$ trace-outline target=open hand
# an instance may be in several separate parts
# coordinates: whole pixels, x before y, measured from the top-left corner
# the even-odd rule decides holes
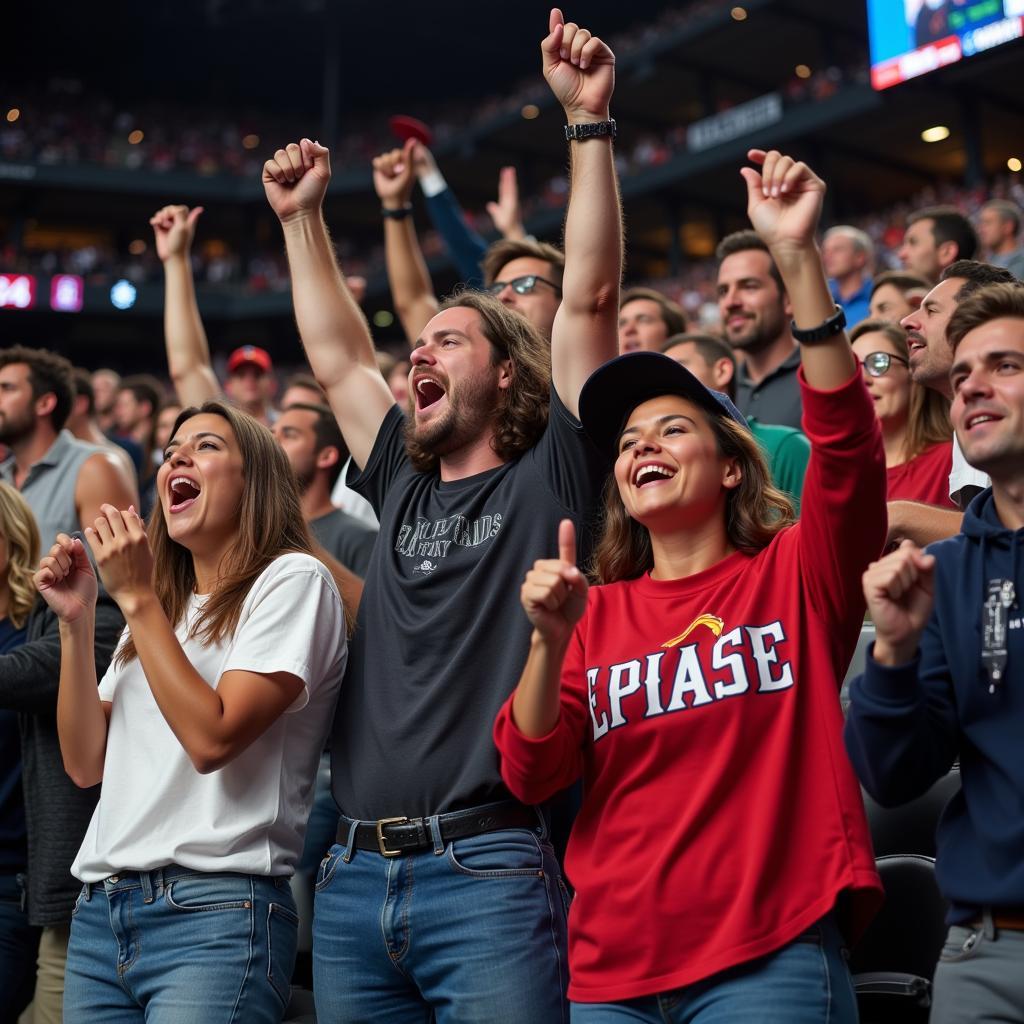
[[[43,557],[33,579],[35,586],[48,605],[62,622],[72,623],[93,610],[96,604],[98,588],[96,577],[81,540],[60,532],[48,554]]]
[[[273,158],[264,164],[262,179],[268,201],[282,223],[319,211],[331,176],[329,153],[326,148],[308,139],[302,139],[300,143],[292,143],[276,151]]]
[[[903,664],[913,658],[923,631],[933,608],[934,556],[926,553],[911,541],[905,540],[894,552],[870,564],[863,577],[863,587],[869,613],[876,629],[875,659],[886,664]]]
[[[372,159],[374,189],[385,208],[398,209],[409,203],[414,181],[414,168],[413,151],[420,144],[414,139],[408,139],[402,148],[395,148]]]
[[[576,565],[576,536],[573,521],[566,519],[560,522],[558,537],[559,558],[555,559],[538,560],[527,574],[521,589],[521,601],[532,625],[543,638],[554,645],[566,642],[585,609],[589,587],[583,574]]]
[[[153,227],[158,257],[165,263],[172,256],[187,255],[192,245],[197,221],[204,208],[200,206],[190,209],[184,205],[167,205],[156,212],[148,223]]]
[[[825,183],[805,164],[774,150],[768,151],[751,149],[747,157],[761,169],[745,167],[740,170],[748,189],[748,214],[752,226],[772,251],[803,250],[813,245],[826,188]]]
[[[615,56],[606,43],[575,23],[565,23],[561,11],[556,8],[551,11],[549,19],[549,33],[541,43],[543,73],[553,93],[563,107],[570,122],[607,120],[609,116],[609,106],[614,87]]]
[[[102,515],[96,519],[93,527],[86,529],[86,537],[94,557],[106,590],[127,615],[136,601],[153,596],[153,560],[143,522],[133,507],[121,512],[111,504],[102,504],[101,509]]]
[[[486,209],[496,228],[505,239],[524,239],[525,233],[522,218],[516,170],[514,166],[501,167],[499,177],[497,202],[487,202]]]

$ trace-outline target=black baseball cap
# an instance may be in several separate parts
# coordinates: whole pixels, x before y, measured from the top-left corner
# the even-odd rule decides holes
[[[579,417],[585,432],[602,452],[614,459],[616,443],[632,411],[642,403],[662,395],[675,394],[695,403],[711,415],[729,418],[749,429],[745,418],[725,394],[708,388],[683,366],[668,356],[650,351],[640,351],[619,356],[607,362],[592,373],[581,390],[579,401]]]

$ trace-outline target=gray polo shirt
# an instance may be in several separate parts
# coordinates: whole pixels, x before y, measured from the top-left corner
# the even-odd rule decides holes
[[[736,392],[736,405],[744,415],[756,417],[761,423],[782,425],[801,429],[802,409],[797,373],[801,364],[800,350],[797,346],[788,358],[756,384],[751,379],[744,364],[738,366]]]

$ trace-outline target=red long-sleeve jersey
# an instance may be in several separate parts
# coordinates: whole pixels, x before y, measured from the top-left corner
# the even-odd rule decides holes
[[[874,411],[859,375],[832,393],[814,391],[802,381],[805,431],[812,443],[799,524],[784,530],[756,556],[737,552],[705,571],[673,582],[641,578],[593,588],[563,665],[560,720],[550,735],[530,740],[515,727],[509,699],[494,724],[504,780],[517,799],[536,804],[583,775],[585,797],[568,846],[565,869],[577,892],[570,913],[570,999],[583,1002],[622,1000],[677,988],[782,947],[831,910],[840,891],[850,890],[854,929],[862,926],[878,904],[880,892],[860,791],[844,749],[838,688],[855,646],[864,611],[860,574],[882,549],[886,535],[884,458]]]

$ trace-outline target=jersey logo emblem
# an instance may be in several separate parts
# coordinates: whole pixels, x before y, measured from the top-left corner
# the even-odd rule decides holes
[[[424,559],[423,561],[414,566],[413,571],[416,574],[422,574],[426,575],[431,573],[438,567],[436,563],[428,559]]]
[[[680,644],[699,626],[706,626],[716,637],[720,637],[725,623],[722,619],[709,613],[703,613],[695,618],[687,628],[679,635],[663,643],[662,648],[673,648]]]

